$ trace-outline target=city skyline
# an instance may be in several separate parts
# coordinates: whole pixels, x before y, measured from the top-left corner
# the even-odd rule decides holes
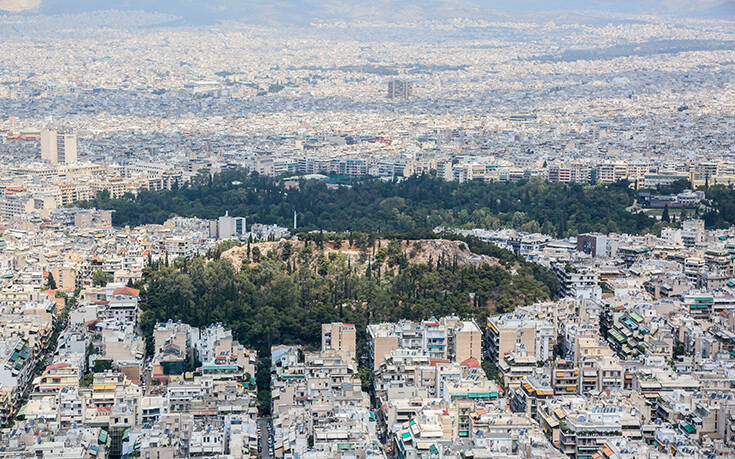
[[[462,459],[469,458],[554,459],[715,458],[735,456],[735,2],[728,0],[561,1],[407,0],[160,1],[0,0],[0,370],[0,452],[20,458],[95,458]]]

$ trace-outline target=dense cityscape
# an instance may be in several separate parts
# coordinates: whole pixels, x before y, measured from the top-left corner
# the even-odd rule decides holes
[[[481,0],[450,2],[381,2],[379,7],[324,1],[195,6],[174,0],[152,7],[133,1],[123,4],[0,0],[0,387],[0,457],[35,458],[463,458],[722,458],[735,456],[735,12],[730,1],[641,2],[637,7],[575,6],[520,9]]]

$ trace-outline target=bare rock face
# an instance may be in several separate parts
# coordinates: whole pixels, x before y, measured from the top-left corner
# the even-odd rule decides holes
[[[461,267],[468,266],[474,266],[478,267],[487,264],[493,266],[499,266],[497,259],[489,256],[476,254],[470,251],[465,243],[460,241],[453,241],[441,239],[419,240],[420,248],[414,256],[411,256],[411,249],[409,249],[409,260],[414,263],[426,263],[431,259],[435,262],[441,258],[450,263],[456,260],[457,265]]]

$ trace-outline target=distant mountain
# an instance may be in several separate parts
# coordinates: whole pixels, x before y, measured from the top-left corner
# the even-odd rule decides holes
[[[148,0],[0,0],[0,10],[14,11],[34,9],[46,14],[73,13],[114,9],[119,10],[140,10],[165,13],[182,17],[190,23],[207,23],[227,19],[234,19],[263,24],[306,24],[315,20],[343,20],[366,19],[380,20],[429,19],[461,17],[486,17],[495,11],[514,13],[589,11],[604,11],[618,13],[635,13],[652,12],[671,14],[705,14],[717,17],[735,16],[735,0],[370,0],[276,0],[272,1],[254,0],[159,0],[152,2]]]

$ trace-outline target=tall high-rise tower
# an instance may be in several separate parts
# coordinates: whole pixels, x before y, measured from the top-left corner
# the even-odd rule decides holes
[[[407,99],[411,97],[412,93],[412,83],[408,81],[395,79],[388,82],[388,99]]]
[[[60,131],[45,129],[41,131],[41,154],[42,160],[55,164],[71,164],[77,162],[77,138],[76,134],[64,131]]]

